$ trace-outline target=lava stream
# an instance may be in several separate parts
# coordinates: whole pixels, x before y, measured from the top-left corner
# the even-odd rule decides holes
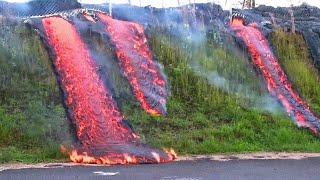
[[[150,114],[157,116],[166,114],[166,104],[168,96],[167,85],[163,75],[159,72],[159,68],[153,58],[148,46],[143,27],[135,23],[117,20],[113,19],[105,14],[99,13],[96,15],[104,25],[107,33],[112,43],[114,44],[116,53],[120,66],[122,69],[132,88],[133,93],[143,109]]]
[[[289,115],[293,117],[299,127],[310,128],[314,133],[318,134],[320,127],[320,122],[319,118],[314,115],[310,110],[308,106],[299,96],[292,88],[292,86],[289,81],[284,72],[281,68],[279,64],[277,59],[270,48],[267,40],[262,33],[258,28],[256,24],[250,24],[245,27],[243,18],[235,17],[231,23],[231,27],[236,33],[237,37],[243,41],[247,47],[250,54],[252,58],[253,62],[256,66],[261,72],[266,81],[268,87],[268,91],[279,100],[286,110]]]
[[[67,108],[69,117],[76,126],[77,135],[80,145],[70,152],[70,158],[73,162],[82,163],[113,164],[140,163],[155,163],[172,161],[176,155],[171,151],[165,152],[149,148],[141,144],[138,137],[123,120],[123,118],[116,105],[109,90],[104,84],[97,72],[97,68],[86,46],[81,39],[75,27],[69,22],[60,17],[50,17],[41,19],[44,30],[45,39],[48,43],[50,49],[55,56],[53,63],[58,76],[59,82],[65,96],[65,104]]]

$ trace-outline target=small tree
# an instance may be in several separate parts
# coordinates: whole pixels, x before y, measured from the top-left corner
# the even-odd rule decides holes
[[[112,16],[112,0],[109,0],[109,14],[111,18]]]

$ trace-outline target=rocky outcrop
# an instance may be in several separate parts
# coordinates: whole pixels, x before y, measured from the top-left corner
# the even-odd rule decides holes
[[[0,14],[8,16],[8,15],[13,16],[23,17],[28,16],[35,16],[42,15],[51,14],[63,11],[71,10],[79,8],[81,8],[81,4],[76,1],[78,0],[34,0],[27,3],[9,3],[5,1],[0,1]]]
[[[229,12],[224,10],[218,5],[209,3],[205,4],[197,4],[194,6],[188,6],[188,5],[177,8],[170,8],[162,9],[154,8],[149,6],[145,7],[141,7],[125,5],[115,5],[113,8],[113,17],[118,19],[137,22],[146,26],[150,25],[161,24],[169,26],[177,24],[187,25],[193,29],[197,29],[203,25],[209,28],[217,25],[221,26],[222,24],[227,25],[229,21]],[[292,10],[294,18],[296,32],[301,33],[308,45],[314,61],[314,65],[320,70],[320,18],[320,9],[305,4],[300,6],[288,8],[282,7],[275,8],[270,6],[260,6],[256,8],[248,10],[233,10],[233,13],[238,13],[244,16],[247,24],[248,23],[254,22],[260,25],[261,28],[266,35],[275,30],[275,27],[280,27],[288,31],[292,29],[290,9]],[[0,1],[0,15],[6,15],[19,16],[21,17],[30,16],[51,14],[79,8],[97,9],[102,11],[109,12],[108,4],[94,5],[83,4],[82,6],[75,0],[34,0],[26,4],[20,3],[9,3],[4,1]]]
[[[279,27],[283,28],[288,31],[292,31],[292,22],[291,18],[290,9],[293,11],[295,31],[302,34],[309,47],[311,53],[314,61],[314,65],[320,70],[320,18],[319,20],[320,14],[320,9],[309,5],[304,4],[296,7],[288,8],[280,7],[276,8],[268,6],[260,6],[252,10],[245,10],[244,13],[252,16],[259,17],[254,20],[257,22],[272,22],[274,26],[268,26],[264,23],[264,28],[268,27],[274,30],[274,27]]]

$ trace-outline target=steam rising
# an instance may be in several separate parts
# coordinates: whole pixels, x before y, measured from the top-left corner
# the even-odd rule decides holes
[[[195,51],[205,45],[208,40],[208,37],[206,33],[208,29],[214,29],[215,33],[214,43],[218,44],[219,48],[223,49],[228,53],[234,54],[232,55],[239,58],[237,63],[246,65],[246,71],[251,70],[250,74],[251,78],[257,79],[261,83],[257,85],[262,89],[257,91],[257,87],[248,86],[252,82],[245,82],[245,80],[241,80],[241,82],[237,82],[230,76],[226,77],[215,70],[209,70],[204,67],[202,63],[205,59],[210,59],[213,64],[221,62],[223,60],[216,59],[220,57],[209,57],[204,53],[198,56],[193,56],[188,63],[189,67],[194,71],[194,73],[208,80],[211,85],[237,97],[247,100],[245,106],[258,110],[271,112],[277,114],[281,112],[282,108],[275,98],[271,97],[266,91],[266,87],[262,85],[264,81],[260,81],[257,77],[257,73],[253,73],[253,67],[249,62],[249,57],[243,56],[247,52],[242,51],[230,40],[225,36],[230,33],[224,24],[224,19],[211,19],[209,24],[204,24],[192,11],[192,9],[180,8],[182,9],[167,9],[160,12],[162,15],[152,21],[158,22],[156,26],[167,29],[170,36],[180,41],[187,46],[191,46],[193,48],[188,48],[180,47],[185,50],[186,57],[195,52],[190,52],[190,49]],[[144,22],[144,19],[133,17],[131,17],[127,14],[123,14],[123,16],[134,21],[140,22],[140,21]],[[230,74],[234,74],[236,76],[241,76],[234,73],[230,71]],[[215,17],[214,13],[211,18]],[[178,43],[177,46],[181,46]]]
[[[141,144],[139,136],[133,132],[132,128],[125,120],[118,107],[110,87],[109,78],[109,72],[100,74],[101,70],[97,68],[98,63],[94,59],[97,55],[95,51],[91,52],[85,43],[91,41],[83,41],[80,35],[92,26],[99,28],[101,24],[105,24],[109,28],[114,30],[115,25],[121,26],[128,31],[137,31],[140,33],[128,33],[122,36],[128,38],[113,42],[117,48],[123,43],[130,44],[125,51],[130,52],[133,57],[143,57],[142,62],[138,67],[132,65],[127,73],[129,81],[133,79],[134,83],[128,83],[132,86],[138,83],[138,89],[146,88],[135,97],[139,100],[145,100],[144,103],[156,103],[142,106],[147,112],[154,115],[155,110],[158,116],[163,113],[166,103],[166,83],[159,74],[155,65],[149,65],[153,61],[145,41],[146,41],[143,30],[137,24],[124,22],[115,20],[103,14],[99,14],[99,18],[106,18],[108,23],[99,21],[85,13],[80,13],[75,16],[70,18],[70,22],[59,16],[47,17],[35,21],[34,26],[41,32],[44,42],[48,47],[52,62],[57,73],[57,77],[60,86],[63,91],[65,108],[67,108],[69,120],[74,124],[76,131],[77,142],[74,147],[61,149],[69,155],[71,161],[78,163],[112,164],[147,163],[158,163],[172,161],[176,156],[173,150],[169,150],[163,151],[150,148],[148,146]],[[103,27],[101,31],[109,34],[110,38],[114,40],[116,35],[114,31],[106,31]],[[146,85],[146,82],[141,82],[137,81],[139,75],[145,79],[153,80]],[[137,61],[137,59],[128,59],[126,63],[131,63],[131,61]],[[111,61],[99,56],[98,60]],[[123,53],[119,49],[114,53]],[[144,91],[147,87],[153,91]],[[75,22],[70,24],[71,18]],[[153,78],[144,78],[152,75]],[[83,16],[82,20],[76,19]],[[135,71],[141,73],[129,73]],[[154,92],[162,92],[158,94],[154,94]],[[97,16],[97,13],[91,16]]]

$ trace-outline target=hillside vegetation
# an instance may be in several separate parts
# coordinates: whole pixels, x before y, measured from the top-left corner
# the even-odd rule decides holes
[[[17,161],[38,162],[62,157],[59,151],[59,144],[63,141],[62,137],[67,137],[68,122],[66,118],[65,111],[61,103],[60,93],[56,81],[48,56],[37,35],[23,26],[18,26],[14,24],[2,24],[0,31],[0,113],[0,162]]]
[[[220,63],[224,63],[220,70],[228,76],[237,80],[233,83],[241,84],[251,84],[258,85],[258,77],[253,78],[251,73],[248,73],[248,69],[244,68],[240,58],[234,57],[222,47],[218,45],[213,46],[213,41],[206,42],[200,46],[196,44],[196,48],[189,43],[185,44],[183,40],[177,39],[169,34],[158,29],[151,31],[150,45],[157,59],[163,64],[170,83],[171,97],[168,105],[169,115],[165,118],[153,118],[146,115],[137,108],[126,108],[126,114],[133,123],[135,128],[143,135],[146,142],[157,147],[172,147],[177,150],[179,154],[201,154],[264,151],[297,151],[318,152],[319,144],[319,139],[315,138],[308,131],[299,129],[285,116],[281,113],[271,113],[249,107],[250,99],[241,97],[241,94],[227,93],[223,89],[209,84],[207,79],[198,75],[190,66],[190,62],[197,60],[201,62],[206,61],[212,62],[212,67],[219,67]],[[256,88],[253,92],[263,94],[263,89]]]
[[[270,98],[257,71],[251,65],[249,59],[241,49],[237,53],[208,35],[205,42],[196,43],[187,39],[180,39],[160,28],[148,30],[149,42],[150,46],[156,58],[163,66],[169,82],[171,94],[168,105],[168,116],[156,118],[151,117],[142,111],[136,102],[129,98],[116,97],[125,116],[132,124],[134,128],[141,136],[143,141],[155,147],[172,147],[180,154],[200,154],[266,151],[297,151],[320,152],[320,140],[312,135],[309,131],[299,129],[283,114],[281,108],[269,109],[264,107],[262,100]],[[35,162],[65,160],[59,151],[60,144],[70,142],[69,125],[62,103],[58,86],[47,54],[37,34],[20,25],[7,23],[1,25],[0,34],[0,125],[0,162]],[[279,32],[274,34],[272,42],[283,66],[294,86],[309,103],[316,113],[320,113],[318,95],[320,88],[316,85],[320,79],[310,63],[309,53],[300,36]],[[290,47],[290,51],[284,51],[285,47]],[[219,81],[210,79],[217,76]],[[214,72],[214,76],[206,76]],[[122,86],[120,82],[117,86]]]
[[[286,33],[282,31],[278,31],[272,34],[271,41],[275,48],[277,54],[278,54],[280,63],[288,76],[289,80],[292,82],[294,89],[296,89],[302,97],[310,106],[313,111],[319,116],[320,114],[320,90],[319,86],[320,82],[319,71],[315,67],[311,58],[306,44],[302,36],[298,34]]]

